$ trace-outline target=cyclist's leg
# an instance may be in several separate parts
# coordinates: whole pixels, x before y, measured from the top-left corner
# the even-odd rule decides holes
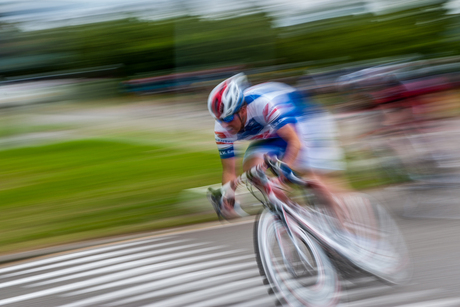
[[[315,176],[324,181],[331,190],[339,192],[352,189],[350,188],[342,175],[345,168],[345,163],[343,162],[344,154],[337,140],[337,129],[334,121],[331,115],[326,112],[320,112],[300,118],[298,127],[300,136],[304,144],[301,152],[296,162],[298,168]]]
[[[336,217],[343,228],[347,229],[347,223],[351,218],[351,213],[348,207],[349,201],[354,192],[344,175],[345,165],[343,161],[344,154],[337,141],[337,131],[332,116],[326,112],[322,112],[307,117],[301,118],[299,128],[302,139],[305,145],[298,159],[297,164],[299,168],[304,170],[304,174],[315,181],[319,185],[320,191]]]

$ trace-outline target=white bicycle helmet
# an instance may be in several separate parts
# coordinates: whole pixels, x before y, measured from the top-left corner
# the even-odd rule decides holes
[[[223,81],[213,89],[208,98],[208,109],[210,113],[216,120],[220,120],[226,122],[233,120],[233,115],[240,109],[243,104],[243,91],[248,85],[247,79],[244,73],[240,73]]]

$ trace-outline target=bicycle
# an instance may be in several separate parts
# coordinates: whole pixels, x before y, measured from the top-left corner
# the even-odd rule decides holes
[[[403,239],[394,221],[383,208],[373,201],[368,202],[370,206],[366,208],[367,213],[374,217],[373,223],[374,229],[359,223],[354,225],[357,230],[353,238],[345,234],[338,222],[328,210],[328,206],[324,205],[325,197],[320,187],[313,182],[301,179],[295,173],[279,160],[273,160],[266,155],[264,164],[255,167],[246,172],[235,181],[240,184],[244,182],[250,191],[263,204],[263,209],[256,219],[254,230],[254,245],[258,266],[264,282],[272,288],[269,292],[275,294],[278,302],[291,306],[308,306],[312,307],[335,306],[339,303],[341,288],[340,277],[363,271],[391,284],[402,284],[410,279],[410,264],[408,252]],[[301,203],[294,196],[282,197],[280,190],[266,173],[269,169],[275,176],[284,178],[295,187],[299,188],[306,203]],[[220,218],[221,216],[219,202],[221,195],[219,190],[209,189],[208,197]]]

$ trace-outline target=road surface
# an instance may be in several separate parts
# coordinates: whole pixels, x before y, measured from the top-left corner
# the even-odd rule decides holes
[[[0,268],[0,306],[45,306],[49,307],[58,306],[72,307],[83,306],[194,306],[198,307],[213,306],[229,306],[268,307],[275,306],[274,297],[269,294],[259,275],[252,246],[252,220],[250,218],[237,223],[219,225],[204,229],[149,237],[94,247],[4,266]],[[411,284],[399,287],[391,287],[371,277],[361,277],[343,282],[345,307],[392,307],[396,306],[413,307],[460,307],[460,294],[458,290],[460,283],[460,246],[457,242],[460,225],[459,220],[406,220],[397,218],[411,251],[414,264],[414,275]]]

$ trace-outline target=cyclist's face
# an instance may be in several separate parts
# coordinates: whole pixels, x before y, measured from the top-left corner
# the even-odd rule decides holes
[[[222,126],[223,127],[231,133],[236,134],[241,131],[244,127],[244,123],[246,119],[246,108],[244,105],[235,115],[231,121],[227,122],[222,121],[220,122]]]

